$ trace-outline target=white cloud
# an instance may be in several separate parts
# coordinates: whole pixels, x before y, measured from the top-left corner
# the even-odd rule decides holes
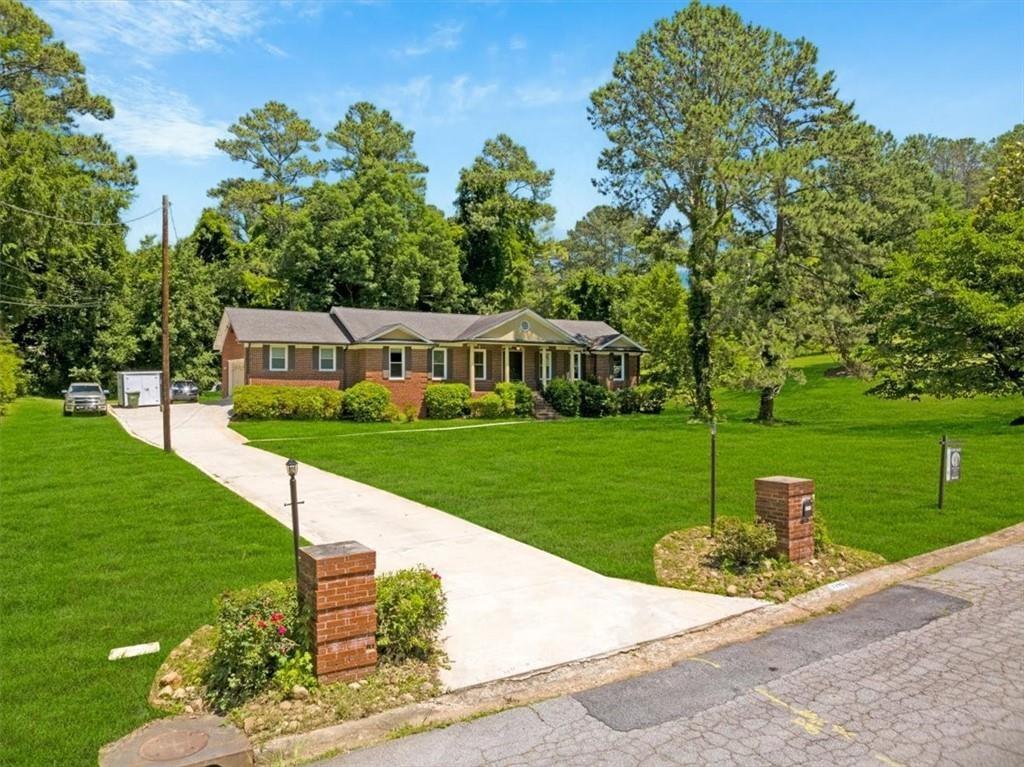
[[[229,45],[254,37],[264,22],[263,14],[267,6],[251,0],[192,2],[185,0],[154,0],[138,3],[127,0],[106,0],[99,2],[84,0],[52,0],[42,6],[43,16],[52,23],[60,37],[64,38],[72,49],[88,53],[123,53],[127,50],[139,63],[146,63],[155,57],[182,52],[217,51]]]
[[[400,120],[410,123],[411,127],[426,122],[441,124],[456,122],[491,104],[499,89],[497,82],[476,82],[468,74],[462,74],[445,81],[435,82],[432,76],[424,75],[413,77],[403,82],[382,85],[371,89],[347,87],[337,89],[332,95],[331,103],[320,110],[324,119],[337,119],[339,104],[347,105],[360,100],[367,100],[388,110]]]
[[[509,49],[513,51],[522,50],[526,49],[528,46],[527,40],[521,35],[513,35],[510,39],[508,45]]]
[[[205,119],[201,112],[184,94],[158,85],[144,78],[137,77],[112,88],[108,86],[102,89],[110,96],[115,108],[115,117],[108,121],[98,121],[92,118],[82,118],[82,127],[89,132],[102,132],[118,151],[138,156],[154,156],[196,162],[217,156],[220,152],[213,143],[227,132],[228,123]]]
[[[519,103],[525,107],[538,107],[559,104],[568,104],[585,101],[594,90],[607,81],[608,76],[605,72],[599,75],[579,79],[569,82],[560,82],[556,80],[534,81],[515,88],[514,93]]]
[[[440,50],[453,50],[459,47],[463,24],[448,23],[435,25],[432,33],[425,38],[411,43],[396,51],[397,54],[411,57],[420,56]]]

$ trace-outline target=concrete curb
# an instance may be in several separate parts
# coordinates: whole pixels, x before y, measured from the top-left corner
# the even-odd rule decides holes
[[[823,612],[837,610],[888,587],[1009,545],[1024,542],[1024,522],[985,536],[859,573],[800,595],[782,604],[770,605],[681,633],[602,656],[584,659],[527,674],[466,688],[423,702],[304,733],[279,737],[262,745],[257,752],[257,764],[289,765],[372,745],[390,738],[397,729],[411,730],[443,726],[462,720],[585,690],[668,667],[721,646],[746,641],[778,627],[803,620]]]

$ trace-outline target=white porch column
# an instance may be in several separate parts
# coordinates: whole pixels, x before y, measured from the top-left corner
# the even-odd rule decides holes
[[[503,359],[504,377],[504,381],[507,382],[510,380],[509,375],[509,348],[507,344],[503,348]]]
[[[468,368],[469,372],[469,383],[471,395],[476,393],[475,382],[475,347],[471,343],[468,348],[469,358],[469,364]]]

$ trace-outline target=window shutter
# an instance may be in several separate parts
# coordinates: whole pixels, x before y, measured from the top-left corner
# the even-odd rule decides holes
[[[338,345],[335,349],[335,369],[339,374],[344,371],[343,358],[344,352],[344,348]]]
[[[262,366],[263,370],[270,370],[270,345],[265,345],[262,347],[263,351],[263,361]]]
[[[404,368],[405,378],[411,378],[411,365],[412,351],[411,347],[404,347],[403,352]]]
[[[290,344],[287,348],[287,370],[292,371],[295,366],[295,346]]]
[[[383,363],[382,376],[385,380],[389,378],[389,347],[385,346],[382,350],[383,354]]]
[[[312,369],[315,371],[319,371],[321,367],[320,361],[319,350],[319,346],[312,346]]]

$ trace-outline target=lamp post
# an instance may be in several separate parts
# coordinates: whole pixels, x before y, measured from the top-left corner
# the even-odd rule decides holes
[[[296,476],[298,468],[298,464],[295,459],[289,458],[286,463],[286,467],[289,478],[291,511],[293,535],[293,547],[296,582],[297,591],[299,586],[299,530],[298,507]]]
[[[710,425],[710,523],[711,537],[713,538],[715,534],[716,518],[716,448],[717,426],[716,421],[713,416]]]

